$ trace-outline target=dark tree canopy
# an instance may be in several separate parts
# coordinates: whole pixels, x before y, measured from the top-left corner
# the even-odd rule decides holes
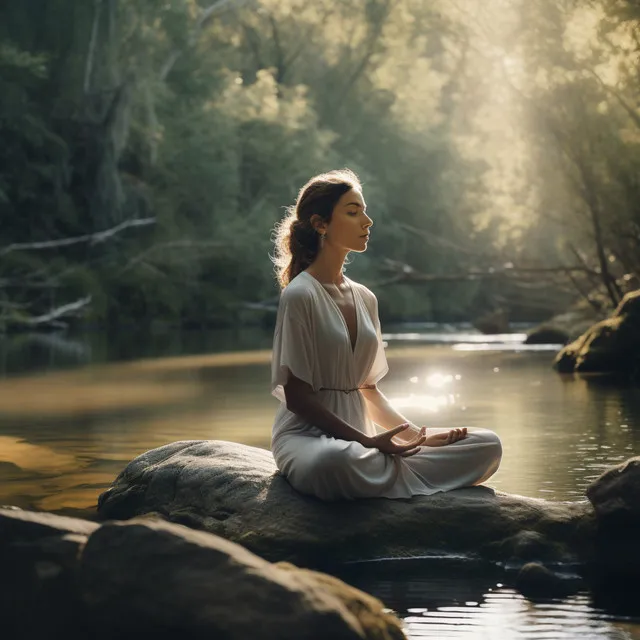
[[[638,59],[640,12],[636,4],[621,0],[559,1],[446,0],[218,0],[120,1],[26,0],[0,7],[0,331],[34,325],[55,326],[79,316],[92,325],[144,324],[157,320],[183,327],[261,322],[276,301],[277,289],[271,262],[271,229],[309,176],[345,165],[360,174],[374,225],[369,251],[352,259],[349,275],[375,287],[383,316],[396,319],[459,320],[503,306],[520,319],[543,317],[581,294],[591,299],[596,291],[613,307],[625,290],[636,287],[640,268],[640,129]]]

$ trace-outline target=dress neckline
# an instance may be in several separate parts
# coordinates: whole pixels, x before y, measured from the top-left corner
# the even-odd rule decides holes
[[[351,279],[344,275],[343,276],[344,280],[349,286],[351,293],[355,312],[356,324],[356,331],[355,342],[352,343],[351,334],[344,315],[337,303],[317,278],[304,270],[300,272],[305,274],[315,282],[327,297],[328,297],[342,321],[351,353],[354,355],[360,338],[361,329],[360,325],[359,308],[356,298],[355,290],[354,290]]]

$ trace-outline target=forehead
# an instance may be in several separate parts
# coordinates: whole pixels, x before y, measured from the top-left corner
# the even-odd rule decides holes
[[[340,206],[345,207],[351,204],[358,204],[364,209],[366,205],[361,192],[356,189],[351,189],[342,195],[337,204]]]

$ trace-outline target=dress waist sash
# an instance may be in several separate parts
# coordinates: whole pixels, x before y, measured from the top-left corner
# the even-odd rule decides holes
[[[332,388],[320,387],[319,390],[327,390],[340,391],[346,394],[348,394],[354,391],[362,389],[372,389],[376,387],[375,383],[370,385],[363,385],[363,386],[350,389],[344,389]]]

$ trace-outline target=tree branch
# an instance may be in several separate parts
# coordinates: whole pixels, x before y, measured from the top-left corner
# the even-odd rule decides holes
[[[24,321],[27,324],[32,325],[48,323],[61,317],[73,314],[85,307],[91,302],[92,298],[91,296],[86,296],[86,297],[56,308],[46,314],[32,318],[29,318]]]
[[[95,233],[57,240],[28,243],[14,243],[6,247],[0,251],[0,258],[14,251],[21,250],[34,250],[56,248],[86,242],[92,245],[98,244],[105,241],[121,231],[129,227],[147,226],[156,222],[156,218],[144,218],[140,219],[132,219],[123,222],[110,229]]]
[[[61,328],[65,328],[66,324],[58,320],[66,316],[74,315],[79,311],[91,303],[91,296],[87,296],[73,302],[57,307],[42,315],[28,318],[21,318],[17,319],[7,314],[3,317],[0,317],[0,321],[8,321],[12,324],[26,326],[49,325]],[[2,306],[16,309],[24,307],[21,305],[3,303]]]
[[[390,11],[390,2],[387,0],[382,2],[379,13],[375,18],[373,25],[369,21],[368,28],[368,39],[365,43],[364,52],[363,56],[344,82],[342,89],[334,103],[334,113],[339,113],[346,99],[350,94],[350,90],[366,70],[376,50]]]
[[[98,28],[102,6],[102,0],[94,0],[94,16],[91,33],[85,68],[84,82],[83,85],[84,93],[88,94],[90,90],[91,79],[93,68],[93,62],[94,58],[98,33]]]
[[[161,81],[165,80],[179,58],[186,49],[194,45],[203,29],[212,18],[216,14],[227,8],[228,5],[238,2],[238,0],[218,0],[207,8],[202,10],[196,21],[195,25],[187,39],[187,44],[185,48],[175,49],[171,52],[162,66],[159,77]]]
[[[633,107],[628,104],[619,91],[608,85],[607,85],[593,69],[588,69],[588,71],[599,83],[603,89],[613,95],[630,117],[636,127],[640,128],[640,117]]]
[[[522,267],[492,268],[482,271],[473,271],[451,274],[427,274],[416,272],[412,266],[388,259],[384,259],[387,270],[395,272],[393,276],[386,280],[377,282],[376,285],[399,284],[399,283],[414,284],[436,282],[449,282],[504,278],[519,279],[540,274],[551,274],[589,273],[593,272],[586,267],[577,265],[571,266],[541,267]]]

